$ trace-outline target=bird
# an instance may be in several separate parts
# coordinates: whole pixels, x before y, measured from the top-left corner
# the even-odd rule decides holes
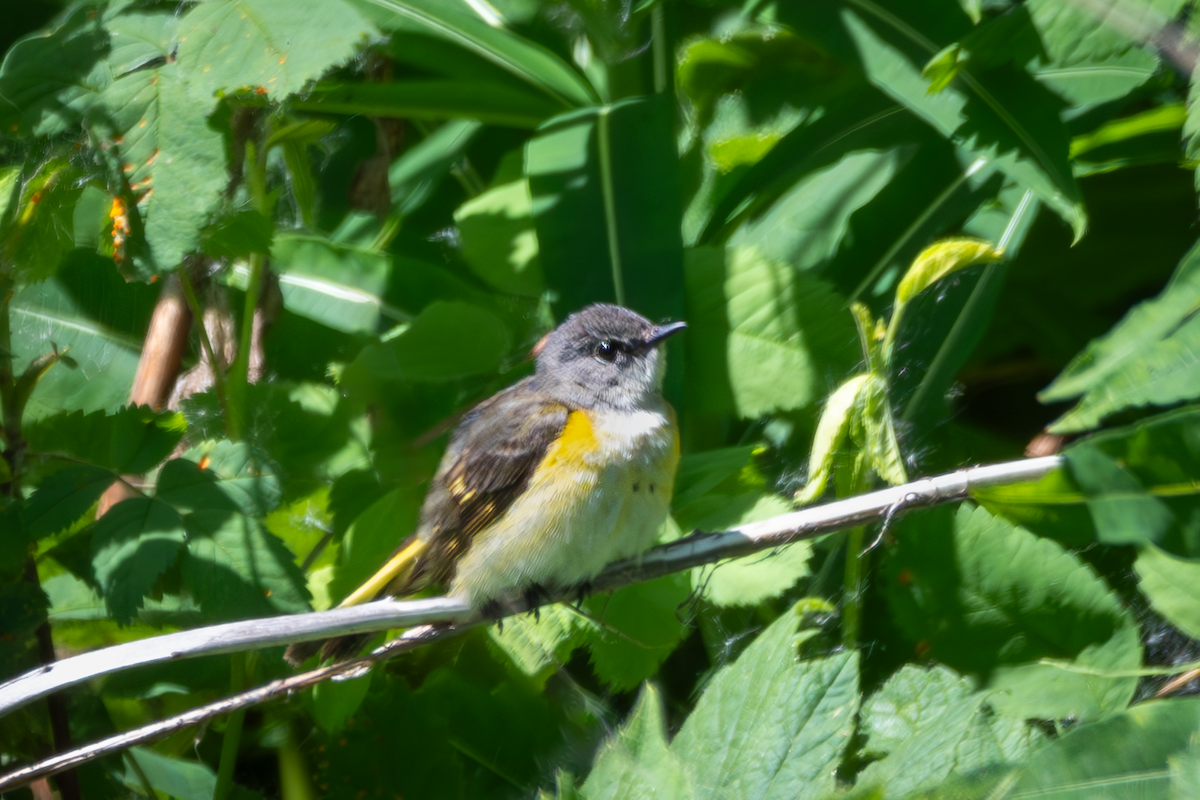
[[[612,561],[637,556],[655,543],[659,529],[668,515],[680,451],[675,413],[662,394],[665,339],[687,328],[684,322],[656,324],[622,305],[593,304],[567,317],[535,346],[535,373],[478,404],[458,424],[428,488],[416,530],[373,577],[341,602],[340,608],[388,596],[406,596],[435,585],[487,616],[499,616],[505,600],[584,586]],[[290,645],[284,657],[296,666],[320,650],[322,660],[354,656],[371,637],[362,634]]]

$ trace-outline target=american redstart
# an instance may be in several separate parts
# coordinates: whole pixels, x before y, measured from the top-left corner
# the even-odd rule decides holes
[[[598,303],[572,314],[536,347],[536,373],[475,406],[457,426],[428,490],[416,533],[403,543],[383,568],[339,605],[350,606],[388,595],[407,595],[436,584],[480,610],[515,594],[567,589],[586,583],[611,562],[636,555],[652,545],[669,509],[680,452],[675,414],[660,392],[665,364],[660,343],[687,326],[681,322],[656,325],[627,308]],[[285,656],[297,664],[321,648],[323,658],[342,658],[360,649],[370,636],[354,635],[318,642],[292,644]]]

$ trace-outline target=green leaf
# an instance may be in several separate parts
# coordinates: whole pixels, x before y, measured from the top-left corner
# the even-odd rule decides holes
[[[756,248],[769,260],[790,265],[797,270],[817,269],[832,259],[848,235],[851,217],[876,197],[894,178],[910,155],[912,150],[896,148],[850,152],[832,165],[806,174],[761,213],[745,221],[729,239],[729,244],[743,249]]]
[[[851,318],[844,310],[844,302],[822,281],[787,265],[772,261],[753,248],[731,248],[726,251],[707,249],[689,251],[685,274],[687,295],[689,395],[697,409],[707,413],[735,413],[746,419],[777,411],[808,407],[824,396],[831,379],[840,378],[859,359]]]
[[[1103,543],[1116,545],[1146,542],[1162,542],[1175,523],[1171,508],[1162,500],[1151,495],[1132,472],[1094,445],[1086,441],[1069,448],[1064,455],[1070,475],[1083,492],[1096,530],[1097,539]]]
[[[210,0],[194,7],[179,21],[178,63],[185,73],[194,76],[198,97],[209,99],[219,90],[230,93],[245,87],[262,88],[278,100],[297,92],[331,68],[350,60],[357,44],[370,33],[370,27],[351,4],[338,0],[299,0],[283,3],[272,0]]]
[[[1105,795],[1116,798],[1167,798],[1169,790],[1169,764],[1172,756],[1181,756],[1189,752],[1200,724],[1200,699],[1189,697],[1140,704],[1101,722],[1074,726],[1063,735],[1045,746],[1022,766],[1019,777],[1005,787],[1011,796],[1080,797]]]
[[[558,308],[568,312],[594,301],[618,302],[634,308],[651,319],[678,318],[682,307],[681,284],[682,259],[678,157],[672,129],[671,106],[661,97],[628,99],[615,104],[584,109],[548,120],[525,146],[525,164],[546,286],[559,294]]]
[[[103,62],[109,40],[92,8],[76,8],[54,30],[31,34],[14,43],[8,50],[0,67],[0,97],[5,99],[0,105],[0,130],[28,132],[36,136],[51,136],[66,133],[78,126],[110,79],[108,65]]]
[[[453,118],[465,118],[491,125],[532,129],[563,110],[563,106],[546,95],[523,86],[494,81],[468,80],[410,80],[389,83],[329,84],[318,85],[301,100],[288,104],[298,110],[329,114],[353,114],[428,120],[443,120]]]
[[[159,271],[167,271],[179,264],[185,254],[198,247],[201,229],[226,185],[225,145],[221,132],[209,125],[208,117],[216,102],[191,83],[193,73],[183,70],[178,63],[168,63],[158,68],[137,71],[119,79],[106,89],[103,100],[109,112],[99,126],[109,139],[122,141],[113,155],[139,198],[138,211],[144,220],[144,233]]]
[[[409,215],[423,205],[444,177],[463,155],[464,151],[474,140],[482,128],[481,122],[472,120],[459,119],[448,121],[400,155],[390,166],[388,176],[392,192],[392,202],[398,213]]]
[[[64,280],[64,272],[55,277],[39,284],[19,288],[12,298],[10,309],[15,373],[20,374],[35,359],[56,348],[60,351],[68,349],[79,368],[75,369],[59,364],[40,380],[25,408],[26,423],[54,414],[79,410],[87,413],[99,410],[115,412],[127,404],[143,342],[116,326],[122,323],[138,324],[137,313],[142,298],[133,292],[113,296],[104,282],[73,284]],[[91,276],[112,267],[112,261],[86,259],[82,266]],[[96,313],[95,301],[112,296],[114,309],[102,316]]]
[[[278,272],[285,309],[341,332],[375,334],[383,322],[407,321],[408,316],[390,305],[384,299],[391,270],[390,259],[384,254],[373,250],[345,245],[312,235],[295,233],[278,235],[271,249],[273,269]]]
[[[1193,247],[1180,263],[1168,285],[1159,296],[1136,305],[1108,334],[1089,344],[1038,397],[1044,402],[1055,402],[1083,395],[1079,404],[1053,424],[1050,429],[1056,432],[1076,432],[1097,426],[1104,418],[1124,409],[1156,405],[1167,405],[1200,396],[1200,386],[1194,366],[1200,339],[1200,322],[1194,314],[1196,298],[1200,293],[1200,247]]]
[[[356,518],[345,535],[329,589],[331,599],[338,601],[350,594],[380,568],[407,537],[415,530],[421,500],[411,488],[395,488],[374,503]]]
[[[970,682],[944,667],[924,668],[907,664],[862,705],[862,726],[870,753],[886,753],[886,757],[869,765],[857,778],[856,786],[877,788],[880,798],[902,798],[935,787],[952,775],[968,775],[985,767],[1018,761],[1028,755],[1041,738],[1023,721],[990,715],[985,692],[975,692]]]
[[[184,550],[187,536],[182,520],[172,508],[163,502],[148,498],[133,498],[118,503],[93,525],[91,539],[94,572],[110,614],[119,624],[130,624],[143,604],[145,595],[149,594],[165,571],[174,564]]]
[[[135,747],[130,749],[130,756],[136,761],[138,769],[154,789],[169,797],[181,800],[211,800],[217,779],[216,774],[204,763],[169,757],[149,748]],[[139,773],[129,769],[125,776],[126,786],[137,793],[144,790]]]
[[[323,681],[314,686],[311,695],[311,701],[307,706],[315,721],[322,729],[330,733],[340,732],[345,726],[348,718],[360,708],[370,687],[370,675],[350,680],[332,681]]]
[[[361,0],[394,13],[419,31],[443,38],[493,63],[547,94],[565,107],[590,105],[598,99],[594,90],[572,67],[544,48],[503,28],[492,27],[462,6],[437,0]]]
[[[206,227],[202,232],[201,249],[208,255],[216,258],[233,260],[246,257],[253,253],[269,254],[275,230],[272,222],[259,212],[251,209],[243,209],[236,212],[225,214]]]
[[[835,457],[845,448],[852,425],[856,417],[861,417],[866,401],[866,394],[874,376],[865,373],[854,376],[837,388],[829,397],[818,423],[812,444],[808,467],[808,479],[803,489],[797,492],[796,503],[808,505],[823,495],[834,466]]]
[[[1200,408],[1193,406],[1162,414],[1135,424],[1096,435],[1068,447],[1064,453],[1070,476],[1081,489],[1100,541],[1124,544],[1155,540],[1173,550],[1200,554],[1200,543],[1196,539],[1194,518],[1200,503],[1200,484],[1194,479],[1200,469]]]
[[[1038,663],[1040,658],[1069,659],[1075,666],[1112,671],[1136,669],[1142,663],[1136,623],[1120,601],[1086,565],[1052,541],[1041,539],[980,509],[964,506],[956,513],[938,509],[903,521],[886,568],[885,590],[893,616],[906,637],[955,670],[982,676],[993,694],[988,702],[1008,717],[1097,719],[1125,707],[1136,685],[1135,678],[1105,678]]]
[[[224,511],[198,511],[187,516],[184,521],[188,532],[187,553],[181,566],[184,581],[199,603],[204,618],[209,621],[225,621],[281,613],[302,613],[309,610],[310,595],[305,587],[305,579],[295,562],[295,557],[279,538],[265,530],[259,522],[241,514]]]
[[[31,447],[38,452],[68,454],[95,465],[123,474],[140,474],[151,470],[171,453],[181,440],[186,427],[182,416],[175,413],[156,412],[147,406],[128,406],[112,415],[99,411],[88,414],[77,412],[44,418],[29,426],[26,435]]]
[[[689,597],[690,587],[685,575],[677,574],[621,588],[610,595],[591,598],[584,605],[601,624],[591,644],[591,662],[599,678],[614,689],[619,691],[631,689],[654,674],[683,638],[686,628],[677,616],[677,610]]]
[[[25,506],[24,515],[28,534],[33,537],[52,535],[67,528],[84,516],[116,478],[112,471],[86,464],[71,464],[42,481]]]
[[[735,663],[717,672],[672,743],[671,751],[685,764],[693,786],[702,788],[711,796],[735,795],[744,798],[820,798],[831,794],[836,787],[836,769],[853,732],[859,699],[857,654],[844,653],[820,659],[796,660],[796,612],[790,611],[782,615],[745,650]]]
[[[592,769],[581,789],[582,796],[592,800],[607,798],[614,800],[628,800],[672,797],[681,800],[698,796],[679,757],[668,747],[661,695],[652,684],[646,684],[639,695],[637,702],[619,731],[604,744],[598,752]]]
[[[201,469],[215,475],[221,492],[233,502],[236,508],[249,517],[261,518],[279,505],[282,495],[281,482],[272,465],[259,453],[245,443],[221,440],[204,442],[189,449],[182,457],[200,464]],[[223,510],[227,508],[222,501],[216,501],[211,493],[203,489],[207,476],[197,475],[195,471],[178,464],[167,474],[166,497],[184,507]]]
[[[1139,580],[1139,588],[1157,612],[1169,622],[1191,638],[1200,638],[1200,561],[1176,558],[1150,543],[1140,548],[1134,568]]]
[[[898,17],[872,10],[871,24],[849,9],[842,12],[846,29],[859,48],[862,63],[870,81],[958,146],[1002,170],[1007,176],[1032,190],[1071,225],[1077,241],[1086,230],[1087,218],[1081,196],[1067,163],[1068,139],[1055,98],[1025,73],[1008,67],[998,67],[980,74],[962,73],[971,94],[953,84],[937,94],[927,94],[927,84],[915,62],[902,50],[885,39],[876,29],[903,34],[906,44],[915,39],[919,62],[923,64],[940,49]]]
[[[1200,749],[1194,739],[1185,750],[1168,757],[1171,784],[1168,796],[1169,800],[1185,800],[1200,794]]]
[[[909,268],[897,287],[895,295],[897,306],[904,304],[929,287],[954,272],[980,263],[993,263],[1002,257],[1002,253],[996,250],[989,242],[965,238],[952,238],[939,241],[925,248]]]
[[[777,550],[726,561],[712,567],[693,569],[691,579],[694,590],[701,592],[708,601],[718,606],[739,606],[756,605],[770,598],[778,596],[792,587],[801,578],[809,574],[809,559],[812,553],[811,543],[797,542]],[[710,518],[697,527],[703,530],[719,530],[772,518],[792,510],[791,504],[777,496],[768,494],[752,495],[745,497],[729,498],[722,495],[714,495],[708,498],[712,503],[734,512],[734,520],[727,522]],[[744,513],[737,514],[747,500],[753,503]]]
[[[575,650],[593,640],[595,636],[595,623],[560,603],[540,608],[536,617],[526,614],[505,619],[502,626],[492,626],[488,628],[489,643],[504,654],[516,671],[531,678],[538,686],[543,686],[546,680],[568,661]]]
[[[455,211],[454,218],[461,236],[463,257],[474,272],[491,286],[503,292],[534,297],[541,295],[544,284],[540,260],[537,234],[533,220],[528,182],[519,180],[494,187],[466,202]]]
[[[889,399],[889,387],[884,379],[873,373],[864,390],[861,422],[864,436],[863,447],[871,468],[878,477],[890,485],[901,485],[908,480],[895,431],[894,418]]]
[[[428,305],[406,330],[383,344],[365,347],[356,362],[369,370],[375,379],[383,381],[448,381],[472,375],[494,374],[511,348],[511,333],[502,320],[490,311],[467,303],[438,301]]]
[[[13,268],[16,278],[31,282],[41,281],[53,275],[65,255],[76,247],[73,235],[75,207],[84,189],[81,171],[63,159],[56,159],[41,165],[35,174],[22,185],[12,226],[0,226],[0,253]]]

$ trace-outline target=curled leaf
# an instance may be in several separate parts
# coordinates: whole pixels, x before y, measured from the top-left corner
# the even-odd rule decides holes
[[[854,376],[841,385],[830,397],[817,426],[810,458],[808,483],[796,495],[796,501],[801,504],[811,503],[823,493],[831,473],[834,459],[838,449],[846,439],[855,413],[861,414],[861,407],[871,386],[872,374],[865,373]]]

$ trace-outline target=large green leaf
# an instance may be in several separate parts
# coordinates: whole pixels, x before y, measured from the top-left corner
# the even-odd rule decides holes
[[[582,796],[592,800],[635,800],[671,797],[680,800],[702,796],[704,791],[693,786],[679,756],[668,747],[661,693],[648,683],[640,693],[637,702],[619,731],[603,745],[597,753],[592,770],[581,790]]]
[[[832,792],[836,786],[835,770],[853,731],[853,720],[859,703],[857,654],[845,653],[824,658],[796,660],[796,612],[792,611],[783,614],[746,649],[735,663],[717,672],[672,743],[671,751],[685,764],[697,797],[786,798],[820,798]]]
[[[112,471],[87,464],[72,464],[43,480],[29,499],[24,509],[26,529],[30,536],[35,537],[53,534],[65,529],[81,518],[117,478]]]
[[[381,344],[371,345],[363,349],[355,364],[368,371],[375,380],[388,381],[408,380],[441,382],[474,375],[495,373],[511,345],[511,333],[502,320],[491,311],[463,302],[435,302],[426,307],[411,324],[398,335]]]
[[[358,0],[363,4],[370,4],[393,13],[411,29],[443,38],[493,63],[544,92],[565,107],[589,105],[597,100],[596,92],[574,69],[545,48],[504,28],[492,27],[466,8],[465,4],[443,0]]]
[[[68,455],[118,473],[137,474],[149,471],[170,454],[181,440],[186,427],[183,418],[177,414],[156,412],[146,406],[129,406],[113,414],[98,411],[87,414],[80,412],[67,413],[41,419],[27,428],[27,440],[36,452]]]
[[[532,129],[562,110],[562,105],[543,94],[521,85],[512,86],[507,83],[451,80],[403,80],[387,83],[336,84],[319,85],[302,99],[291,104],[296,109],[331,114],[355,114],[428,120],[442,120],[450,118],[470,118],[486,124]]]
[[[862,705],[862,728],[867,737],[867,750],[887,756],[869,765],[859,776],[856,785],[876,788],[883,798],[902,798],[940,784],[952,774],[966,775],[986,767],[1019,761],[1029,753],[1041,737],[1022,720],[993,716],[986,707],[987,692],[975,692],[969,681],[940,666],[927,669],[907,664]]]
[[[105,117],[98,125],[106,139],[120,145],[109,149],[139,199],[138,209],[144,221],[144,233],[159,271],[167,271],[178,265],[184,255],[196,247],[201,229],[226,184],[224,141],[221,132],[208,124],[216,101],[193,82],[194,73],[184,71],[176,61],[153,69],[136,71],[113,82],[104,92]]]
[[[636,98],[566,114],[548,121],[526,145],[525,162],[542,263],[548,287],[559,295],[558,307],[567,312],[599,299],[625,303],[652,319],[678,317],[683,305],[680,291],[682,266],[678,161],[672,132],[671,109],[664,98]]]
[[[35,358],[55,349],[68,351],[79,368],[73,369],[64,364],[55,365],[39,383],[26,408],[26,419],[35,419],[57,413],[79,409],[86,413],[99,410],[115,411],[126,403],[136,370],[141,346],[139,341],[98,321],[89,314],[81,302],[68,294],[58,282],[51,280],[20,289],[11,300],[12,345],[15,357],[14,370],[21,371]]]
[[[1137,625],[1118,599],[1086,565],[1052,541],[1041,539],[982,510],[965,506],[956,513],[941,509],[903,521],[887,566],[886,590],[895,620],[910,640],[923,643],[934,657],[957,670],[982,676],[995,693],[989,702],[1011,717],[1062,717],[1099,718],[1125,707],[1137,683],[1134,678],[1102,678],[1036,662],[1043,658],[1068,658],[1077,666],[1112,671],[1135,669],[1142,663]]]
[[[874,197],[894,176],[909,155],[904,149],[852,152],[833,165],[806,175],[760,214],[745,221],[729,240],[730,245],[755,247],[772,260],[803,270],[819,267],[832,258],[847,235],[851,216]]]
[[[830,379],[840,377],[859,359],[852,320],[838,296],[821,280],[765,256],[754,247],[690,250],[685,273],[689,329],[688,372],[693,407],[708,413],[735,413],[750,419],[773,411],[807,407],[826,395]]]
[[[283,234],[276,238],[271,250],[273,268],[278,274],[285,308],[341,332],[375,334],[383,321],[392,324],[407,320],[408,316],[391,306],[383,299],[391,269],[390,259],[384,254],[371,250],[344,245],[317,236],[305,234]]]
[[[199,99],[213,97],[218,90],[231,93],[242,88],[260,88],[279,100],[296,92],[331,68],[351,59],[356,45],[370,33],[369,26],[352,5],[341,0],[297,0],[291,3],[272,0],[210,0],[194,7],[180,20],[178,31],[178,62],[182,70],[191,77]]]
[[[182,519],[168,504],[149,498],[132,498],[113,506],[92,528],[91,542],[94,573],[111,616],[120,623],[127,624],[134,620],[145,596],[149,594],[165,571],[176,563],[184,549],[187,536]]]
[[[56,29],[29,35],[10,47],[0,67],[0,126],[4,131],[22,130],[41,136],[65,133],[78,126],[111,79],[105,58],[109,53],[109,38],[96,14],[89,8],[76,8]]]
[[[282,493],[281,481],[273,466],[264,455],[245,443],[221,440],[201,442],[185,452],[183,458],[196,463],[196,467],[170,462],[166,465],[158,487],[161,499],[183,508],[197,510],[227,510],[232,507],[251,517],[263,517],[279,505]],[[224,496],[219,498],[214,488]]]
[[[495,186],[459,207],[453,215],[461,236],[463,257],[477,275],[498,290],[526,296],[538,296],[544,287],[537,235],[531,213],[531,201],[527,181],[519,180]]]
[[[1200,370],[1196,369],[1196,353],[1200,351],[1200,320],[1195,315],[1196,299],[1200,292],[1200,247],[1194,247],[1181,262],[1170,282],[1160,295],[1135,307],[1107,334],[1089,344],[1039,396],[1044,402],[1056,402],[1082,395],[1080,403],[1051,426],[1056,432],[1075,432],[1095,427],[1106,417],[1125,409],[1156,405],[1168,405],[1200,396]]]
[[[932,95],[918,65],[936,53],[938,47],[902,19],[864,0],[858,0],[853,4],[864,11],[861,15],[848,9],[842,13],[846,29],[857,45],[864,69],[873,83],[954,143],[1001,170],[1012,179],[1029,188],[1070,224],[1078,241],[1088,224],[1080,192],[1068,166],[1068,135],[1060,119],[1057,99],[1022,71],[1003,66],[975,75],[964,72],[965,89],[952,85]],[[893,42],[893,38],[903,40],[903,46]]]
[[[1104,721],[1074,727],[1039,751],[1023,765],[1016,780],[1007,781],[1006,790],[1014,797],[1104,797],[1116,800],[1156,800],[1182,796],[1171,794],[1172,773],[1167,767],[1172,757],[1183,756],[1191,750],[1200,721],[1200,702],[1195,697],[1143,703]]]
[[[1072,445],[1064,453],[1069,472],[1075,484],[1081,489],[1100,541],[1117,544],[1156,542],[1172,550],[1200,554],[1194,523],[1200,497],[1200,485],[1195,476],[1200,473],[1200,408],[1193,406],[1163,414],[1126,427],[1105,432]]]

